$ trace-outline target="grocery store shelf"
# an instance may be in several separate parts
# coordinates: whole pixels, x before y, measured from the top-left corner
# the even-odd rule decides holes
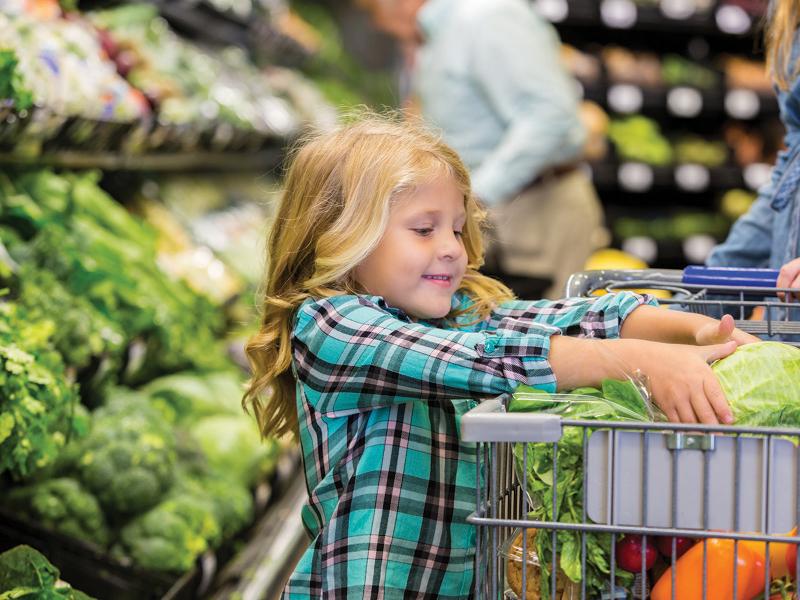
[[[591,165],[591,174],[595,186],[602,191],[618,191],[636,194],[646,193],[654,189],[670,189],[684,193],[701,194],[710,191],[723,191],[733,188],[744,187],[756,191],[769,177],[770,170],[769,165],[752,165],[745,169],[730,165],[711,167],[694,164],[683,164],[671,166],[656,166],[634,161],[619,161],[608,159]]]
[[[701,90],[690,86],[665,86],[655,88],[625,83],[581,82],[585,99],[594,101],[610,112],[621,114],[633,114],[664,115],[685,119],[706,119],[716,117],[752,120],[778,115],[778,103],[773,93],[737,88]]]
[[[190,171],[238,171],[271,170],[280,164],[284,153],[281,147],[249,153],[216,153],[210,152],[164,153],[141,155],[130,155],[107,153],[92,153],[68,151],[61,151],[33,157],[27,157],[9,153],[0,153],[0,166],[46,166],[71,169],[82,169],[95,168],[110,171],[150,171],[167,172]]]
[[[541,15],[561,28],[602,28],[610,30],[630,30],[684,36],[691,35],[749,37],[757,26],[758,18],[748,14],[739,8],[727,6],[720,6],[713,10],[698,13],[694,12],[671,16],[669,5],[677,3],[662,0],[661,6],[639,6],[630,0],[533,0]]]

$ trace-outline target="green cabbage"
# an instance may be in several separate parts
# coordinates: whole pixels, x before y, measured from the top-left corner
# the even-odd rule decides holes
[[[761,342],[742,346],[731,355],[714,364],[713,369],[732,409],[736,424],[754,426],[785,426],[800,427],[800,349],[780,342]]]

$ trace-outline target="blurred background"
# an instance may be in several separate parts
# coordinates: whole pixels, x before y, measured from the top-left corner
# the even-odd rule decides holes
[[[57,0],[0,0],[0,535],[0,566],[0,593],[36,584],[48,589],[61,579],[74,587],[63,596],[107,598],[274,598],[307,542],[298,515],[306,493],[299,451],[285,440],[260,440],[254,421],[240,410],[246,367],[241,344],[258,326],[255,295],[267,259],[263,243],[278,193],[286,149],[308,128],[329,128],[358,106],[413,109],[414,54],[374,28],[363,7],[346,1],[232,0],[154,0],[147,2]],[[761,26],[765,3],[755,0],[534,0],[534,8],[560,34],[562,63],[574,79],[587,136],[581,168],[592,178],[606,217],[587,268],[681,267],[702,262],[754,200],[758,188],[767,181],[784,136],[775,96],[763,65]]]

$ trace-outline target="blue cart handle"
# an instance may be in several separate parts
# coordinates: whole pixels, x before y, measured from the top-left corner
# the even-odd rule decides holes
[[[683,270],[682,283],[687,284],[709,286],[724,286],[770,288],[776,287],[779,271],[773,269],[690,266]]]

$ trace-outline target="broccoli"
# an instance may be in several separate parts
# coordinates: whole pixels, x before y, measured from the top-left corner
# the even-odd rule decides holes
[[[113,426],[99,427],[95,423],[95,430],[82,442],[80,456],[75,467],[79,479],[87,489],[94,493],[110,517],[126,516],[138,513],[157,504],[171,485],[173,477],[174,453],[168,440],[156,433],[145,430],[141,433],[135,434]]]
[[[221,531],[221,540],[227,540],[240,531],[252,521],[254,508],[252,493],[245,487],[234,480],[219,475],[206,474],[200,475],[179,477],[171,495],[183,497],[189,497],[206,498],[210,501],[214,515]]]
[[[66,472],[73,473],[83,486],[96,496],[110,519],[125,517],[144,511],[156,505],[168,490],[174,478],[175,440],[173,432],[145,400],[133,394],[121,395],[117,393],[115,402],[94,412],[92,431],[76,448],[68,453],[72,458],[71,464],[67,465]]]
[[[148,570],[174,572],[184,572],[191,569],[197,557],[209,547],[206,537],[215,538],[220,533],[208,508],[194,498],[172,498],[163,502],[146,513],[136,518],[123,528],[120,533],[120,542],[112,550],[112,554],[121,558],[128,557],[141,567]]]
[[[102,511],[95,497],[82,488],[76,480],[67,478],[58,478],[10,490],[3,501],[10,509],[40,523],[47,528],[55,530],[67,535],[93,542],[104,547],[109,541],[109,534]]]

